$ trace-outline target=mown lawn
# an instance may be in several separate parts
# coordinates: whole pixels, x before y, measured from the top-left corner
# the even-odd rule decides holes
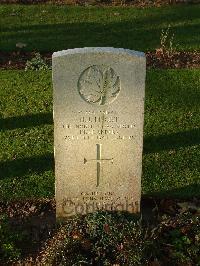
[[[185,198],[200,195],[200,181],[199,177],[200,169],[200,150],[199,146],[200,142],[199,118],[200,106],[200,70],[149,70],[147,74],[145,112],[144,145],[142,188],[143,195],[155,195],[163,197],[176,197]],[[54,197],[54,191],[53,135],[51,71],[42,72],[32,71],[25,71],[0,71],[0,78],[0,160],[0,200],[10,200],[18,198],[47,197]]]
[[[190,5],[172,6],[157,8],[149,8],[143,9],[123,7],[76,7],[49,5],[0,5],[1,33],[0,51],[10,51],[17,50],[16,44],[21,42],[27,45],[23,50],[30,51],[51,52],[71,48],[80,47],[107,46],[120,47],[143,51],[151,50],[160,47],[160,39],[161,31],[171,25],[170,37],[174,33],[174,39],[173,43],[180,50],[192,50],[200,48],[200,5]]]

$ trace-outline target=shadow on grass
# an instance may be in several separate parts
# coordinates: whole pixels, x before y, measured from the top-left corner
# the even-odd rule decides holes
[[[2,50],[13,50],[17,42],[21,41],[27,43],[27,50],[47,51],[50,52],[76,47],[107,46],[121,47],[140,50],[149,50],[154,49],[160,45],[160,38],[161,30],[168,27],[168,24],[171,24],[171,32],[175,34],[175,41],[181,45],[189,47],[197,48],[199,39],[199,27],[198,23],[191,24],[192,18],[195,22],[199,17],[198,10],[200,8],[192,8],[190,16],[188,10],[186,9],[163,10],[163,12],[155,12],[147,11],[145,15],[142,13],[135,16],[128,13],[126,19],[124,16],[121,21],[114,22],[112,19],[114,11],[108,12],[104,16],[101,22],[95,22],[97,21],[89,22],[82,21],[75,23],[65,23],[62,18],[60,24],[51,24],[27,25],[5,25],[2,27],[2,31],[6,36],[5,41],[2,41],[1,46]],[[102,11],[100,13],[96,12],[97,17]]]
[[[181,199],[185,200],[190,199],[194,197],[200,199],[200,183],[194,182],[195,183],[186,186],[180,187],[173,189],[165,190],[153,193],[148,193],[148,195],[144,195],[142,196],[143,202],[147,201],[150,198],[157,200],[156,199],[168,198]]]
[[[156,136],[152,136],[144,138],[144,152],[145,154],[158,152],[163,150],[167,150],[183,148],[186,147],[200,144],[200,128],[199,128],[188,131],[173,133],[174,134]]]
[[[43,171],[52,170],[53,172],[53,163],[54,159],[53,157],[53,153],[49,153],[49,154],[42,155],[33,157],[20,159],[7,161],[5,162],[0,162],[0,179],[16,177],[21,177],[27,174],[40,173],[45,172]]]
[[[21,128],[33,127],[42,125],[47,124],[52,124],[53,122],[53,118],[52,113],[41,113],[39,114],[34,114],[22,116],[5,118],[6,119],[0,119],[0,131]]]

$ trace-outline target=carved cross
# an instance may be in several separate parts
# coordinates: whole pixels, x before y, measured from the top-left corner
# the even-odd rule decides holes
[[[84,158],[84,164],[88,163],[90,161],[96,161],[97,165],[97,185],[96,185],[98,188],[99,184],[101,177],[101,163],[108,161],[112,161],[110,162],[113,163],[113,158],[101,158],[101,153],[102,149],[101,151],[102,144],[96,144],[97,151],[97,155],[96,159],[88,159]]]

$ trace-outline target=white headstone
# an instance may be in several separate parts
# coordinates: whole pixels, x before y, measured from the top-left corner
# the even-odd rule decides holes
[[[144,105],[146,61],[143,53],[124,49],[106,48],[81,48],[57,52],[53,54],[54,115],[55,164],[56,186],[56,210],[58,218],[64,218],[76,214],[84,214],[102,209],[107,210],[121,210],[136,213],[140,211],[141,184],[142,162]]]

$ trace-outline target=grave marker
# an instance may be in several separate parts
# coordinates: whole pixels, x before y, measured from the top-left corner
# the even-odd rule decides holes
[[[54,115],[55,164],[56,186],[56,210],[58,218],[64,218],[76,214],[83,214],[101,209],[112,210],[122,210],[137,213],[140,209],[142,160],[143,128],[144,98],[146,63],[144,53],[124,49],[106,48],[81,48],[57,52],[53,54]]]

